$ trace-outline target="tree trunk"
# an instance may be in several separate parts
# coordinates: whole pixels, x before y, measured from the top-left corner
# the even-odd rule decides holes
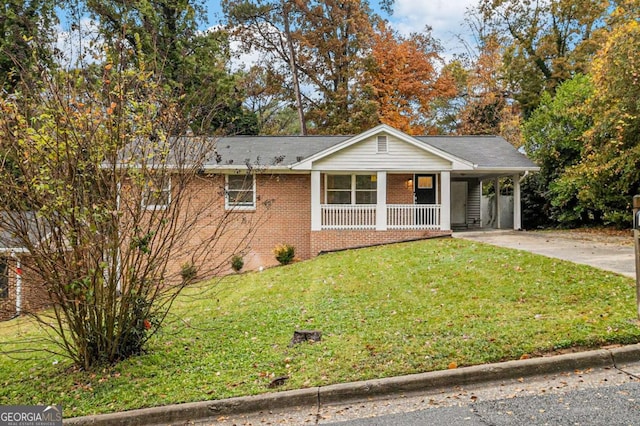
[[[295,58],[295,52],[290,30],[289,15],[289,5],[286,0],[282,2],[283,10],[284,31],[289,52],[289,64],[291,69],[296,100],[296,104],[300,126],[300,131],[301,135],[306,135],[307,131],[305,117],[303,108],[302,99],[298,77],[298,69]]]

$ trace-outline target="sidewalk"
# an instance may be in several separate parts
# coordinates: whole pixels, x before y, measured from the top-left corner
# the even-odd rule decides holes
[[[231,417],[243,417],[278,411],[297,418],[306,418],[308,422],[317,423],[313,417],[318,415],[323,407],[409,396],[441,392],[446,389],[483,383],[496,383],[506,381],[520,381],[528,378],[561,373],[569,374],[579,370],[620,368],[640,361],[640,344],[620,347],[476,366],[404,376],[265,394],[261,395],[165,406],[104,415],[80,417],[65,420],[65,425],[117,425],[208,424],[224,423]],[[640,366],[633,366],[634,370],[640,370]]]

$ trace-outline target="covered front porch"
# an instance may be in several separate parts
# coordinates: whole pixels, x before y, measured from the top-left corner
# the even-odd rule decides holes
[[[351,173],[313,170],[311,174],[311,231],[362,231],[450,231],[454,228],[480,229],[483,223],[481,206],[482,179],[492,179],[499,193],[499,178],[507,176],[513,179],[513,229],[521,229],[520,184],[521,174],[509,175],[501,174],[477,176],[446,171],[412,171],[392,172],[384,171]],[[495,197],[496,211],[500,211],[500,197]]]

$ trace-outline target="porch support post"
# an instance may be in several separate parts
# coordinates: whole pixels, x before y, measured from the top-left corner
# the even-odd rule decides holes
[[[441,198],[440,202],[441,206],[440,223],[440,230],[447,231],[451,230],[451,181],[450,172],[444,171],[440,173]]]
[[[513,181],[513,213],[514,217],[513,218],[514,230],[519,230],[522,228],[521,221],[521,193],[520,176],[521,175],[517,174],[512,177]]]
[[[495,228],[497,229],[501,229],[501,206],[500,197],[500,185],[499,178],[494,179],[495,201]]]
[[[320,231],[322,226],[321,209],[321,175],[320,171],[311,171],[311,231]]]
[[[387,175],[386,171],[377,171],[377,193],[376,216],[376,230],[381,231],[387,231],[387,205],[386,201],[387,197]]]

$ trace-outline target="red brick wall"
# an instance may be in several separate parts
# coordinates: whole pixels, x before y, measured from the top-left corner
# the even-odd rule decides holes
[[[196,201],[190,207],[188,215],[199,214],[201,217],[191,231],[192,236],[188,240],[182,250],[176,253],[170,267],[170,275],[179,276],[181,265],[188,262],[195,253],[204,248],[198,262],[204,264],[208,269],[202,271],[201,277],[230,272],[230,259],[235,254],[242,254],[246,270],[277,265],[273,252],[276,245],[285,243],[295,246],[297,258],[306,259],[310,257],[310,230],[311,226],[310,187],[310,175],[287,174],[283,175],[259,174],[256,178],[256,210],[237,210],[227,211],[224,207],[224,176],[207,176],[192,184],[190,188],[192,199]],[[216,235],[215,241],[203,245],[212,235]],[[213,270],[212,266],[220,265],[220,270]],[[219,227],[224,221],[225,227]]]
[[[387,204],[414,204],[413,188],[407,188],[406,183],[408,179],[413,179],[413,174],[387,174]]]
[[[296,258],[307,259],[311,256],[310,246],[311,210],[310,175],[260,175],[257,181],[257,193],[262,200],[273,200],[268,209],[263,206],[259,206],[258,214],[264,210],[265,216],[265,223],[256,230],[256,234],[249,246],[250,254],[250,267],[268,266],[278,264],[272,252],[276,245],[285,243],[295,247]]]
[[[29,254],[20,256],[21,261],[22,279],[22,308],[23,312],[33,312],[42,309],[51,305],[48,293],[42,281],[41,277],[37,272],[33,270],[34,264],[30,261]]]
[[[181,266],[195,258],[202,267],[199,273],[199,279],[230,272],[230,261],[232,254],[240,253],[245,261],[245,271],[277,265],[273,252],[275,245],[286,243],[294,246],[298,259],[308,259],[322,252],[418,239],[450,234],[449,232],[429,231],[311,231],[311,210],[310,175],[286,174],[279,175],[259,174],[256,178],[256,209],[251,211],[226,211],[224,207],[224,176],[202,176],[188,188],[189,207],[184,215],[185,219],[197,214],[197,220],[190,227],[183,245],[173,254],[168,273],[168,280],[180,279]],[[25,311],[37,309],[47,304],[42,286],[36,285],[37,277],[27,267],[23,267],[23,304]],[[414,194],[404,184],[413,175],[391,174],[387,178],[387,202],[394,204],[412,204]],[[5,319],[15,315],[15,264],[10,269],[10,297],[6,300],[0,300],[0,319]]]
[[[15,275],[15,260],[11,258],[7,258],[8,268],[8,297],[0,299],[0,321],[6,320],[12,318],[16,313],[16,298]]]
[[[257,203],[255,211],[245,211],[227,212],[230,223],[229,232],[223,235],[207,255],[209,264],[222,264],[223,268],[218,272],[223,273],[230,272],[230,258],[233,253],[242,250],[246,270],[250,270],[277,265],[273,252],[275,246],[283,243],[294,245],[297,259],[308,259],[321,252],[417,239],[450,234],[449,232],[429,231],[344,231],[340,230],[311,232],[311,212],[310,175],[285,174],[279,175],[265,175],[257,175],[256,185]],[[220,176],[211,176],[202,180],[197,192],[201,194],[208,193],[208,197],[196,196],[200,200],[206,198],[206,205],[202,205],[210,210],[209,218],[224,213],[224,196],[222,191],[208,188],[223,185],[224,179]],[[414,177],[410,174],[390,174],[388,177],[387,202],[394,204],[413,204],[413,193],[411,189],[406,188],[406,180]],[[176,256],[172,268],[178,274],[180,265],[188,260],[188,256],[206,236],[211,234],[214,229],[201,223],[197,232],[202,238],[194,239],[191,245],[187,245],[183,258]],[[250,236],[244,245],[240,239]]]
[[[40,278],[31,268],[28,255],[20,255],[20,263],[22,275],[21,286],[21,307],[22,313],[33,312],[40,310],[51,305],[49,298]],[[9,271],[8,275],[9,281],[9,291],[8,298],[0,300],[0,321],[12,318],[16,315],[16,301],[17,295],[16,288],[16,282],[17,262],[16,258],[9,257]]]

